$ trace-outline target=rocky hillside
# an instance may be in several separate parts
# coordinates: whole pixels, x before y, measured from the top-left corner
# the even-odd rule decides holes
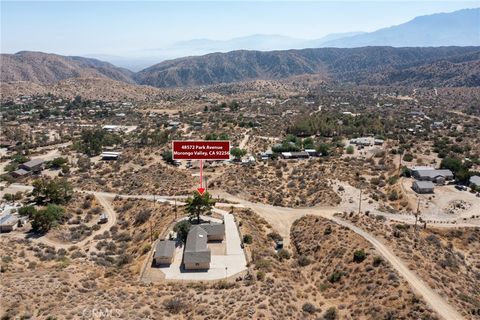
[[[2,54],[1,59],[1,74],[0,78],[2,82],[26,81],[38,84],[51,84],[70,78],[101,78],[156,87],[191,87],[256,80],[275,80],[307,75],[321,78],[331,82],[374,85],[388,85],[453,87],[466,86],[471,87],[480,86],[480,47],[395,48],[391,47],[364,47],[362,48],[327,48],[279,51],[250,51],[242,50],[225,53],[215,53],[202,56],[189,57],[165,61],[135,73],[98,60],[78,57],[70,57],[33,52],[22,52],[15,54]]]
[[[128,70],[117,67],[109,63],[94,59],[80,57],[66,56],[36,52],[23,51],[13,54],[2,54],[0,64],[0,79],[2,82],[21,81],[27,81],[40,84],[51,84],[69,78],[91,77],[96,78],[105,78],[130,83],[132,82],[131,78],[132,72]]]
[[[191,86],[234,82],[257,79],[277,79],[306,74],[320,74],[333,81],[349,82],[361,84],[390,85],[394,84],[415,85],[472,86],[480,86],[480,80],[474,75],[479,73],[480,47],[404,48],[379,47],[366,47],[349,49],[328,48],[263,52],[257,51],[235,51],[227,53],[214,53],[203,56],[182,58],[163,62],[143,70],[133,76],[138,83],[160,87]],[[466,69],[471,76],[465,74]],[[445,73],[445,66],[449,67]]]

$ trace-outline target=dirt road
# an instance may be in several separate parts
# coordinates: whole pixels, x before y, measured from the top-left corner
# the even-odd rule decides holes
[[[284,238],[284,243],[287,247],[290,241],[290,230],[294,221],[308,214],[317,215],[328,219],[353,231],[371,243],[373,246],[411,286],[415,292],[422,296],[432,309],[442,318],[448,320],[460,320],[464,318],[443,298],[427,285],[396,256],[393,251],[386,246],[374,236],[350,223],[333,216],[335,212],[340,212],[339,208],[326,208],[322,207],[302,208],[295,208],[277,207],[259,203],[255,203],[236,197],[224,192],[212,190],[211,193],[220,196],[225,199],[237,202],[245,207],[250,208],[270,223],[272,227],[280,233]],[[115,194],[100,192],[88,192],[95,195],[109,216],[109,222],[101,227],[102,228],[90,236],[76,244],[78,246],[84,246],[91,240],[94,235],[106,230],[115,224],[116,220],[116,215],[113,209],[106,199],[115,196]],[[41,241],[58,249],[63,247],[67,248],[72,245],[56,243],[42,237]],[[156,200],[173,204],[174,200],[168,200],[169,197],[154,196]],[[137,196],[125,196],[131,198],[153,199],[152,195],[139,195]]]
[[[284,245],[288,245],[290,241],[290,229],[294,221],[308,214],[321,216],[350,229],[371,243],[374,247],[410,285],[417,294],[421,295],[433,310],[441,317],[446,320],[460,320],[464,318],[443,298],[427,285],[398,258],[391,249],[386,246],[377,238],[352,224],[336,217],[335,218],[334,213],[339,211],[331,208],[314,207],[306,209],[302,208],[294,208],[276,207],[268,205],[249,202],[223,192],[215,192],[224,198],[238,202],[246,207],[250,208],[258,214],[267,220],[272,227],[277,230],[284,239]]]

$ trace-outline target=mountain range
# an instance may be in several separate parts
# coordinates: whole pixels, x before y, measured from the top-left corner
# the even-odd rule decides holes
[[[97,59],[24,51],[13,54],[2,54],[0,64],[0,81],[5,82],[27,81],[38,84],[52,84],[69,78],[101,78],[119,81],[124,83],[146,85],[157,87],[176,87],[208,85],[261,79],[265,80],[280,79],[296,76],[317,74],[330,81],[335,82],[377,85],[450,86],[480,86],[480,33],[478,16],[480,9],[467,9],[447,14],[438,14],[420,17],[401,25],[369,33],[339,34],[313,41],[318,47],[323,45],[328,47],[307,49],[266,51],[252,50],[237,50],[224,53],[217,52],[199,56],[193,56],[164,61],[153,65],[138,72],[134,72]],[[264,49],[285,45],[298,40],[297,45],[305,46],[306,41],[279,36],[270,37],[268,42],[262,34],[253,37],[239,38],[232,42],[226,41],[215,42],[200,40],[197,45],[220,46],[260,47]],[[333,43],[340,47],[342,43],[349,44],[355,48],[334,48]],[[445,44],[466,45],[471,43],[479,46],[441,46]],[[420,43],[426,44],[427,39],[429,44],[436,47],[421,47]],[[181,43],[177,46],[191,46],[191,43]],[[403,47],[395,48],[395,44],[416,47]],[[390,46],[379,46],[385,42]]]
[[[138,71],[161,61],[195,55],[203,55],[218,52],[226,52],[240,50],[253,50],[264,51],[328,47],[347,48],[371,46],[415,47],[446,46],[480,46],[480,8],[461,10],[449,13],[441,13],[417,17],[402,24],[381,29],[371,32],[352,32],[331,34],[318,39],[303,39],[279,35],[258,34],[225,40],[199,39],[178,42],[168,46],[133,52],[131,54],[133,58],[98,55],[88,55],[103,60]]]

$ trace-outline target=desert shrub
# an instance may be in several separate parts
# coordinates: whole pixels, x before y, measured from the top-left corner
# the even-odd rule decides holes
[[[282,241],[283,239],[283,237],[279,234],[276,232],[272,232],[267,235],[268,237],[269,238],[274,241]]]
[[[394,190],[390,192],[388,198],[390,201],[394,201],[398,200],[398,194],[396,190]]]
[[[383,258],[379,256],[375,256],[373,259],[373,266],[377,267],[378,266],[382,264],[383,262]]]
[[[300,255],[302,256],[299,256],[298,260],[298,264],[303,267],[304,266],[306,266],[310,264],[311,262],[310,258],[304,255]]]
[[[359,249],[361,250],[357,250],[354,252],[354,256],[353,260],[358,263],[359,263],[365,260],[366,256],[364,249]]]
[[[414,158],[412,154],[406,153],[403,157],[403,161],[410,162],[414,159]]]
[[[140,225],[146,222],[150,218],[151,214],[151,210],[147,209],[144,209],[137,214],[135,215],[135,219],[134,224],[136,225]]]
[[[253,239],[251,235],[249,234],[245,234],[243,237],[243,242],[247,244],[251,244],[253,241]]]
[[[304,312],[312,314],[316,312],[316,308],[313,304],[306,302],[308,303],[303,304],[302,309]]]
[[[332,307],[328,309],[323,316],[323,319],[326,320],[333,320],[337,319],[337,311],[335,307]]]
[[[289,251],[285,249],[282,249],[278,251],[277,255],[280,261],[284,260],[285,258],[286,260],[290,259],[291,255]]]
[[[432,234],[425,238],[426,241],[438,247],[441,247],[441,242],[439,238],[436,235]]]
[[[334,271],[333,273],[328,276],[327,280],[331,283],[336,283],[340,281],[343,275],[343,272],[339,271]]]
[[[396,175],[392,176],[388,179],[388,184],[393,185],[397,182],[399,177]]]
[[[175,298],[173,298],[166,301],[165,301],[164,305],[167,311],[173,314],[177,314],[187,307],[186,306],[185,304],[182,300]]]
[[[120,267],[125,265],[132,261],[132,257],[128,254],[124,253],[120,255],[119,255],[116,261],[116,265]]]
[[[255,267],[258,269],[265,270],[269,270],[271,266],[271,264],[269,260],[262,258],[255,261]]]
[[[328,235],[332,233],[332,228],[329,224],[325,229],[324,231],[324,235]]]
[[[143,254],[144,254],[148,253],[151,249],[151,245],[149,244],[145,244],[142,249]]]
[[[256,275],[257,280],[261,281],[265,280],[266,274],[264,271],[260,270],[259,270]]]

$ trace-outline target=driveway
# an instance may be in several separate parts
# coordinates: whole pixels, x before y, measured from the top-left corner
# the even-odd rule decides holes
[[[182,265],[183,255],[183,245],[176,248],[174,260],[172,264],[168,266],[154,267],[150,267],[151,263],[151,258],[147,263],[147,267],[142,278],[143,281],[152,281],[163,278],[169,280],[197,281],[206,280],[218,280],[228,278],[247,270],[247,261],[243,250],[241,247],[241,241],[239,232],[235,222],[234,216],[226,211],[215,208],[215,212],[223,215],[225,226],[225,239],[226,251],[224,255],[212,255],[209,269],[200,271],[184,270]],[[158,271],[163,272],[163,277],[158,275]]]

